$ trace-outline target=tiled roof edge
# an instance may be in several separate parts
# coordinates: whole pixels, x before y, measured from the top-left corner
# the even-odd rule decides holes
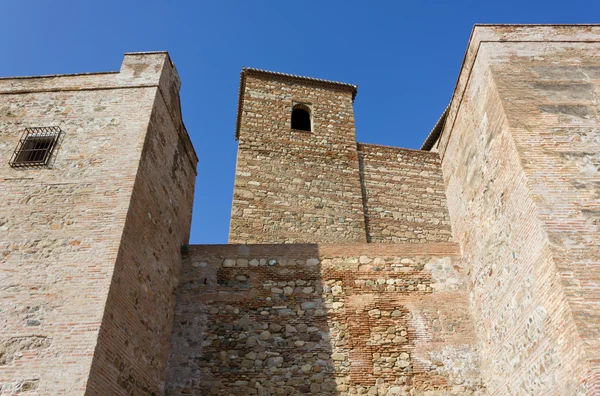
[[[358,86],[353,84],[334,81],[309,77],[277,72],[254,68],[247,67],[243,67],[242,72],[250,73],[265,74],[302,80],[323,83],[329,85],[334,85],[351,88],[354,92],[353,93],[353,98],[354,98],[358,89]]]
[[[450,105],[448,105],[432,129],[422,145],[420,150],[430,151],[434,145],[437,141],[442,131],[449,111]]]

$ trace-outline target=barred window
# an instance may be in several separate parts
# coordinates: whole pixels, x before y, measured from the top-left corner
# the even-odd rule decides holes
[[[47,166],[60,137],[62,130],[58,127],[55,126],[51,127],[38,127],[26,128],[21,137],[14,152],[10,161],[10,166],[15,168],[24,167],[32,167]]]

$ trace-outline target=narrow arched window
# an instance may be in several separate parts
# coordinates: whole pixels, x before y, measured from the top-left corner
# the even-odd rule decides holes
[[[311,119],[310,108],[303,104],[295,104],[292,109],[291,124],[291,128],[297,130],[301,130],[311,132]]]

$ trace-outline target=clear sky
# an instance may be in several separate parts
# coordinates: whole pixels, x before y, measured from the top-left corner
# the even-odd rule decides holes
[[[356,84],[360,89],[354,105],[358,141],[418,149],[449,101],[474,23],[600,23],[600,1],[511,0],[491,1],[325,1],[267,1],[101,0],[0,0],[0,76],[30,75],[119,70],[124,51],[168,50],[182,78],[181,96],[184,120],[199,157],[191,243],[227,243],[237,145],[234,137],[239,75],[242,66],[247,66]]]

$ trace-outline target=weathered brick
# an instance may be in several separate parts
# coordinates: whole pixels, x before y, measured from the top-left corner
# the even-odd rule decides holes
[[[600,272],[599,235],[595,216],[600,209],[600,203],[597,191],[599,150],[597,97],[600,63],[599,26],[483,26],[475,28],[439,145],[454,238],[460,244],[465,262],[470,264],[473,316],[482,352],[482,375],[491,394],[596,394],[598,385],[600,334],[599,326]]]
[[[0,310],[3,322],[0,326],[0,384],[3,394],[34,390],[40,394],[157,394],[162,392],[174,302],[173,292],[178,280],[180,246],[188,242],[196,158],[182,123],[178,97],[179,80],[167,53],[126,54],[120,72],[0,79],[0,176],[2,183],[0,205],[1,243]],[[25,127],[58,125],[64,132],[49,168],[12,169],[7,162]]]
[[[358,143],[367,237],[368,241],[374,243],[408,243],[446,242],[451,240],[451,229],[446,204],[445,189],[442,177],[439,155],[432,152]]]
[[[0,389],[2,394],[201,394],[550,394],[565,395],[596,394],[600,386],[600,286],[600,220],[598,110],[600,59],[598,26],[478,26],[474,30],[451,104],[433,130],[422,151],[356,143],[352,104],[357,91],[353,85],[249,69],[242,72],[237,133],[239,146],[229,245],[188,245],[196,158],[181,118],[177,72],[165,53],[127,54],[120,72],[0,79],[0,173],[4,183],[0,203],[1,258],[0,297]],[[59,125],[65,132],[54,157],[47,168],[13,169],[7,163],[24,127]],[[312,113],[311,132],[291,129],[291,108],[299,102]]]
[[[362,244],[344,245],[309,244],[251,245],[196,245],[190,247],[190,256],[184,262],[178,293],[167,382],[167,394],[174,395],[194,393],[230,395],[240,393],[238,381],[243,378],[247,386],[275,395],[282,387],[288,395],[303,392],[315,383],[324,386],[318,394],[346,394],[376,386],[382,392],[396,385],[404,392],[448,392],[460,383],[463,394],[475,394],[482,390],[475,339],[470,319],[466,282],[457,245],[450,243],[408,244]],[[241,259],[277,261],[277,265],[245,268],[223,266],[223,261]],[[310,266],[305,263],[316,255],[320,264]],[[287,294],[277,287],[286,284],[294,293]],[[236,280],[242,274],[250,283],[239,284]],[[190,264],[197,261],[207,262],[206,268]]]

